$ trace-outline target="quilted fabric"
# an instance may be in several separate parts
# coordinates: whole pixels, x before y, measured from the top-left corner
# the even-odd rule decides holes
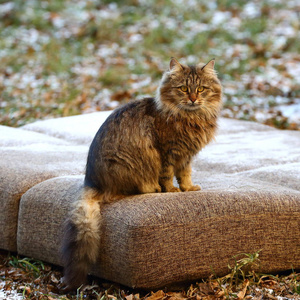
[[[238,190],[215,189],[197,192],[149,194],[130,197],[105,206],[102,212],[103,216],[101,250],[98,263],[93,267],[93,274],[109,280],[133,287],[151,289],[179,282],[199,279],[209,276],[213,272],[218,275],[224,275],[228,270],[227,266],[232,256],[242,253],[252,253],[261,249],[261,272],[270,272],[281,271],[293,268],[300,268],[300,193],[289,190],[274,191],[266,189],[258,191],[245,187]],[[70,176],[51,179],[37,185],[23,195],[20,208],[18,235],[18,252],[22,254],[61,265],[59,247],[62,235],[62,225],[69,210],[70,203],[75,199],[83,181],[83,177]]]
[[[216,140],[195,157],[193,164],[193,181],[203,188],[199,192],[152,194],[133,196],[107,205],[103,208],[102,245],[98,262],[92,267],[92,273],[100,277],[133,287],[150,289],[188,280],[197,280],[213,273],[221,275],[228,271],[227,264],[233,256],[243,252],[250,253],[260,250],[260,272],[275,272],[300,267],[300,132],[281,131],[259,124],[235,120],[221,119],[219,133]],[[100,113],[36,122],[17,129],[0,126],[0,227],[0,248],[8,250],[56,264],[61,266],[60,251],[63,224],[70,210],[70,204],[75,200],[82,185],[87,152],[91,139],[109,113]]]

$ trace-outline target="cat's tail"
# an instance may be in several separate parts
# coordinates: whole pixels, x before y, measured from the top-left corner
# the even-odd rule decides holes
[[[64,290],[67,291],[73,290],[78,288],[85,283],[89,267],[96,262],[98,256],[100,243],[100,233],[101,215],[100,210],[103,200],[103,196],[96,190],[89,187],[83,187],[79,197],[75,203],[70,215],[65,224],[64,237],[62,243],[62,257],[64,265],[64,273],[63,282]]]

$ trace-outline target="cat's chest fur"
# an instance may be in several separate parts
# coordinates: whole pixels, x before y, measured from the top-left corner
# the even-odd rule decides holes
[[[124,151],[131,156],[136,155],[138,149],[142,153],[150,148],[156,149],[162,158],[172,157],[176,160],[188,159],[196,154],[210,142],[214,137],[216,126],[216,117],[208,120],[199,115],[195,112],[184,112],[173,115],[172,113],[163,111],[157,108],[156,104],[153,98],[146,98],[140,101],[137,101],[125,106],[114,113],[111,119],[112,123],[107,126],[107,130],[102,131],[103,136],[100,143],[105,149],[110,149],[104,153],[116,153],[116,149]],[[112,148],[108,145],[114,145]]]
[[[158,134],[159,140],[159,148],[164,154],[173,156],[178,158],[190,157],[195,155],[203,148],[213,139],[216,127],[215,122],[208,122],[195,117],[192,119],[190,119],[186,116],[167,117],[166,120],[164,115],[161,115],[156,118],[156,129]]]

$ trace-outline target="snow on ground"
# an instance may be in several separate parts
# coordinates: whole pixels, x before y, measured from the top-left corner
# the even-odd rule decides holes
[[[74,2],[57,0],[40,2],[36,0],[30,0],[23,2],[10,1],[0,5],[0,124],[19,126],[35,120],[112,109],[135,98],[145,95],[154,95],[162,73],[168,66],[169,57],[174,56],[184,63],[206,62],[215,56],[216,67],[224,87],[224,105],[223,116],[256,121],[280,128],[300,129],[300,116],[299,112],[300,94],[299,1],[252,0],[247,2],[239,1],[232,5],[214,0],[207,2],[188,0],[178,0],[163,4],[159,1],[137,1],[102,3],[84,0]]]

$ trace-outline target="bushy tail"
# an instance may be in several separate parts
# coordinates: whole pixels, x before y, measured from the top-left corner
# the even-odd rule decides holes
[[[91,264],[95,263],[98,256],[100,243],[100,228],[101,218],[100,209],[103,197],[94,189],[88,187],[84,187],[78,201],[75,202],[72,212],[66,223],[62,248],[62,256],[64,264],[64,275],[63,282],[65,286],[65,290],[72,290],[78,288],[84,283]]]

